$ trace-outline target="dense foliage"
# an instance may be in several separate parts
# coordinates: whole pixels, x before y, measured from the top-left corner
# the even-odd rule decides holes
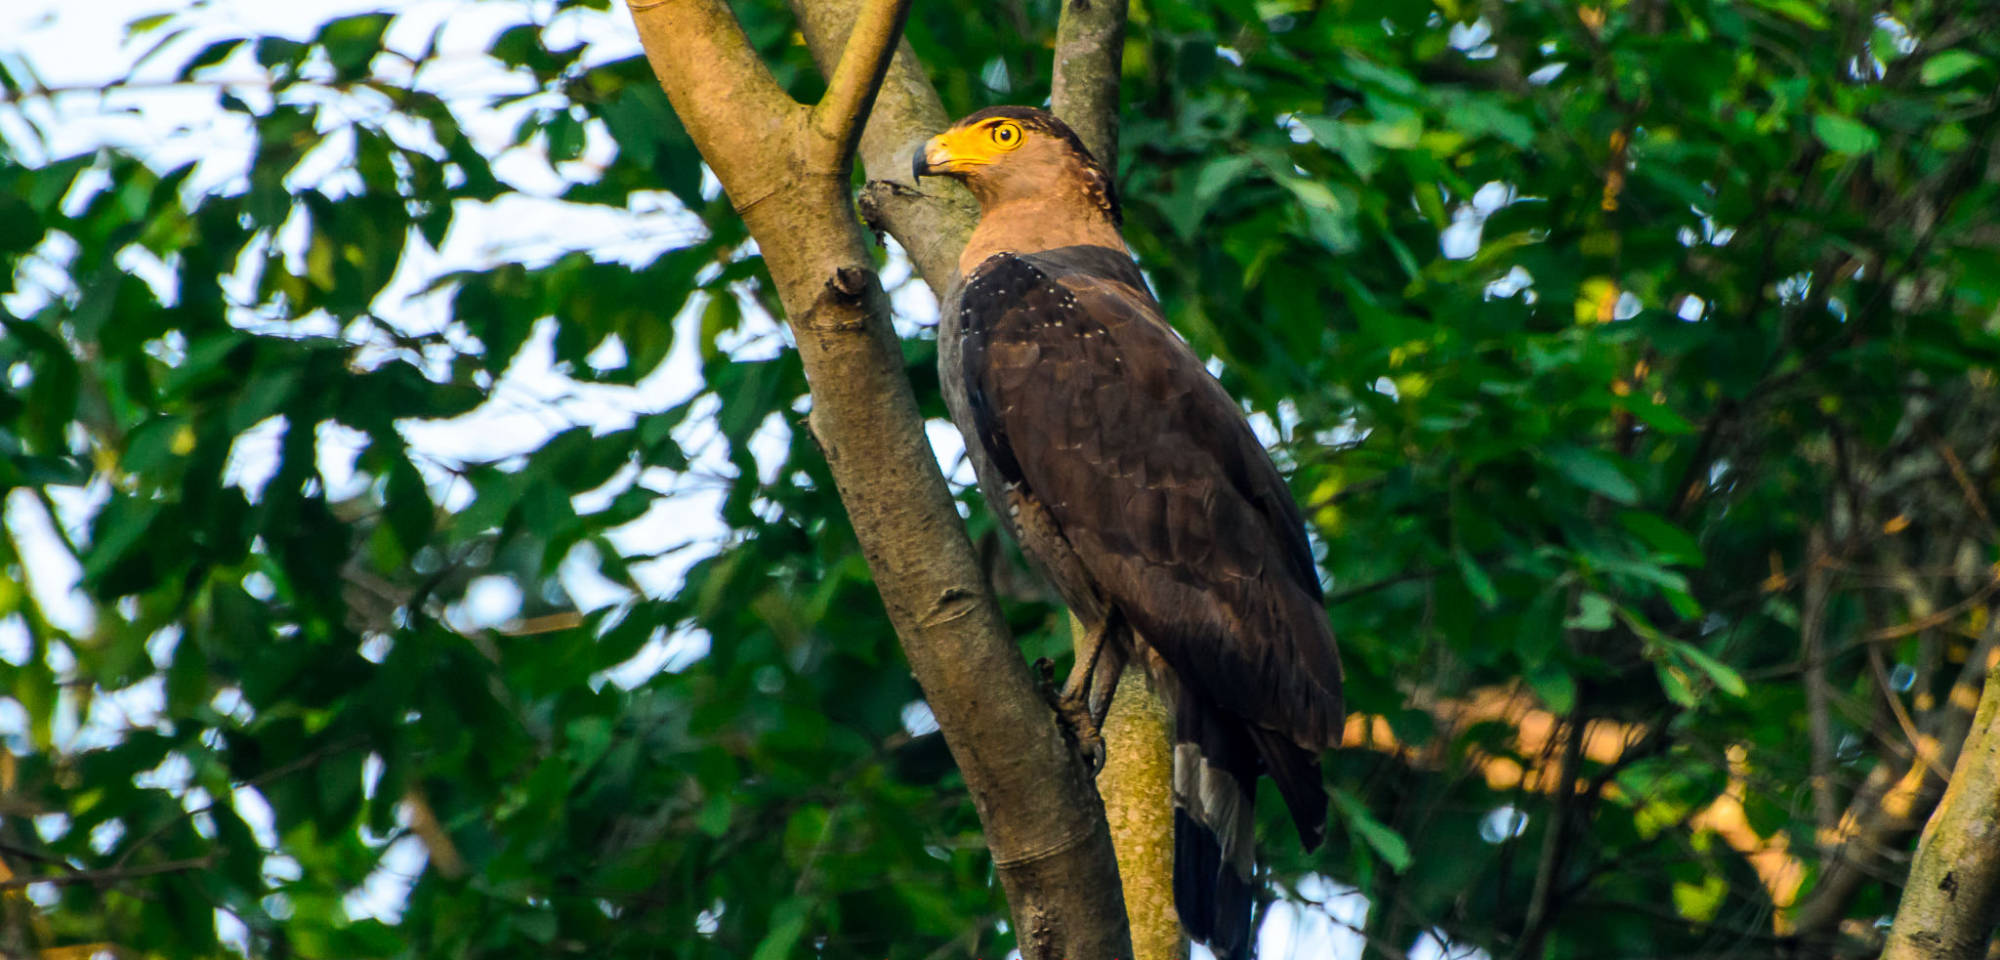
[[[8,874],[0,952],[101,944],[154,956],[485,956],[864,957],[999,956],[1012,946],[976,820],[921,706],[818,453],[796,422],[809,401],[796,357],[777,341],[762,265],[638,57],[581,44],[575,24],[623,25],[601,0],[524,5],[475,57],[517,81],[503,94],[453,91],[435,40],[383,13],[334,19],[310,35],[176,43],[172,15],[133,25],[256,144],[247,166],[219,176],[121,148],[52,152],[63,96],[1,56],[0,463],[8,536],[0,539],[0,855]],[[1965,723],[1953,686],[1977,680],[1994,645],[2000,346],[2000,10],[1982,3],[1662,0],[1468,2],[1147,0],[1132,10],[1119,175],[1129,237],[1172,320],[1261,419],[1314,525],[1355,711],[1381,718],[1365,744],[1332,755],[1336,829],[1317,855],[1299,853],[1272,795],[1262,824],[1273,899],[1354,887],[1370,906],[1356,925],[1389,956],[1430,934],[1493,952],[1573,957],[1771,954],[1796,935],[1867,950]],[[916,6],[908,36],[952,112],[1046,99],[1057,2]],[[555,251],[436,266],[466,224],[527,192],[570,206],[673,213],[677,237],[621,259],[594,230],[547,238]],[[1065,623],[964,492],[1027,656],[1063,655]],[[822,85],[782,3],[746,0],[737,11],[783,82],[804,99]],[[500,429],[494,406],[529,402],[545,419],[525,444],[443,454],[423,438]],[[909,287],[907,357],[926,410],[941,416],[920,288]],[[500,389],[535,362],[566,392],[618,398],[607,416]],[[676,355],[695,376],[667,402],[641,388]],[[555,187],[498,171],[500,151],[534,158]],[[519,607],[481,620],[479,594],[513,584]],[[500,114],[512,140],[473,135]]]

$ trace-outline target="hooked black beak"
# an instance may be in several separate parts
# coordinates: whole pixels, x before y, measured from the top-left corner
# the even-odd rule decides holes
[[[937,174],[927,161],[927,144],[920,144],[913,153],[912,162],[912,168],[913,184],[923,177]]]

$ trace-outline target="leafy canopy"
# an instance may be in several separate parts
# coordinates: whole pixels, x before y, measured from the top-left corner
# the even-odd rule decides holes
[[[177,14],[134,23],[154,84],[196,93],[252,144],[233,171],[122,147],[55,150],[77,93],[45,89],[22,56],[0,57],[0,467],[9,536],[0,539],[1,858],[17,882],[0,950],[103,944],[163,957],[256,956],[1001,956],[1012,944],[975,817],[919,702],[817,451],[793,425],[810,401],[759,259],[631,47],[622,13],[597,0],[516,7],[467,54],[414,14],[343,16],[306,35],[183,40]],[[1846,875],[1818,851],[1831,814],[1867,819],[1899,778],[1919,803],[1915,821],[1836,835],[1903,850],[1938,782],[1910,757],[1910,738],[1963,736],[1949,693],[1991,650],[2000,238],[1992,228],[2000,24],[1989,4],[1694,0],[1564,3],[1145,1],[1131,12],[1119,172],[1130,240],[1169,314],[1267,432],[1312,522],[1355,709],[1380,720],[1329,765],[1340,829],[1315,857],[1298,852],[1277,808],[1262,811],[1271,898],[1359,890],[1368,938],[1401,949],[1429,931],[1500,954],[1539,937],[1560,957],[1769,952],[1778,933],[1826,933],[1893,912],[1898,867]],[[908,34],[951,112],[1046,98],[1055,1],[917,6]],[[1067,650],[1063,620],[963,489],[1028,657]],[[749,0],[737,12],[785,86],[806,99],[821,87],[782,3]],[[571,217],[537,248],[440,257],[529,208]],[[941,415],[922,291],[908,289],[906,358],[928,413]],[[619,257],[592,213],[663,211],[669,239]],[[505,91],[454,86],[452,68],[469,59]],[[1594,721],[1590,737],[1551,736],[1554,717]],[[1546,793],[1565,763],[1588,789]],[[1511,689],[1522,709],[1470,710]]]

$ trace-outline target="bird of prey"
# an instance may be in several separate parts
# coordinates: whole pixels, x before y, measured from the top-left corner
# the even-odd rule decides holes
[[[1182,925],[1221,958],[1250,955],[1254,793],[1260,773],[1273,778],[1308,851],[1323,840],[1327,800],[1318,764],[1322,750],[1337,745],[1342,731],[1341,669],[1302,519],[1284,481],[1231,397],[1167,323],[1120,235],[1121,216],[1112,177],[1062,121],[1039,108],[997,107],[975,112],[926,142],[913,159],[914,175],[955,177],[972,191],[982,210],[941,311],[939,359],[944,395],[985,495],[1028,559],[1051,583],[1086,627],[1090,642],[1064,692],[1064,703],[1101,709],[1125,662],[1140,663],[1174,719],[1175,898]]]

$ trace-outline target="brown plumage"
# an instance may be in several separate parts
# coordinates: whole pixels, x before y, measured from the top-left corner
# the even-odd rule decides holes
[[[944,306],[940,328],[940,373],[951,415],[963,434],[982,489],[1027,556],[1090,629],[1110,625],[1108,662],[1112,675],[1127,658],[1143,664],[1175,718],[1176,902],[1188,932],[1224,958],[1249,955],[1254,793],[1259,773],[1273,777],[1308,850],[1323,838],[1326,804],[1318,754],[1338,742],[1343,722],[1340,667],[1303,525],[1286,485],[1234,402],[1166,322],[1123,242],[1113,181],[1066,126],[1045,111],[1004,106],[973,113],[927,143],[913,162],[918,175],[949,175],[964,181],[981,203],[982,213]]]

